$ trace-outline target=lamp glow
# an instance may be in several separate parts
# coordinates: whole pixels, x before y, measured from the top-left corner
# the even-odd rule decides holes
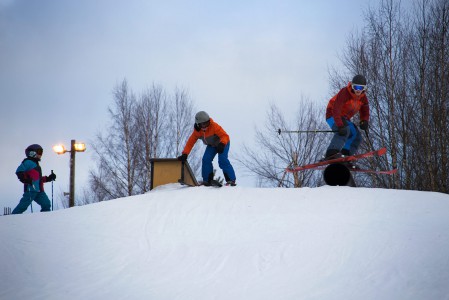
[[[60,144],[58,145],[53,146],[53,151],[57,153],[58,155],[60,154],[64,154],[66,151],[67,153],[67,151],[64,146],[65,145]]]
[[[85,143],[80,143],[78,142],[74,144],[74,147],[75,151],[80,152],[84,152],[86,149]]]

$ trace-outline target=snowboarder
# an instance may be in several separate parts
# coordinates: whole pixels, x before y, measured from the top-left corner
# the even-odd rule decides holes
[[[359,112],[360,120],[359,127],[363,130],[367,131],[369,123],[369,105],[366,93],[367,84],[366,79],[363,75],[356,75],[348,85],[340,90],[337,94],[330,99],[326,111],[326,121],[330,127],[335,133],[326,151],[324,160],[335,158],[341,156],[347,156],[356,154],[362,139],[360,132],[355,124],[350,120],[354,115]]]
[[[20,214],[27,210],[28,206],[34,201],[38,203],[41,207],[41,212],[51,210],[51,204],[47,195],[44,191],[43,184],[46,182],[50,182],[55,180],[56,176],[53,172],[47,176],[42,176],[42,171],[39,162],[41,159],[43,152],[43,148],[37,144],[33,144],[28,146],[25,151],[26,157],[19,166],[16,171],[17,178],[24,184],[24,193],[19,203],[12,212],[12,214]]]
[[[181,161],[186,161],[188,156],[197,140],[201,139],[206,146],[207,146],[203,155],[202,162],[202,170],[203,184],[209,185],[214,178],[212,161],[218,153],[218,163],[224,174],[227,185],[236,186],[236,176],[233,168],[228,158],[228,154],[230,147],[230,140],[229,136],[222,127],[218,124],[204,111],[201,111],[196,114],[195,119],[194,129],[191,135],[187,141],[181,156],[177,159]]]

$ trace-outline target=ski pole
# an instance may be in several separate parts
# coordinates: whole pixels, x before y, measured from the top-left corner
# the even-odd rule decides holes
[[[52,212],[53,210],[53,182],[56,180],[53,180],[52,183],[52,189],[51,202]],[[54,170],[51,170],[51,174],[54,174],[53,171]]]
[[[30,205],[31,213],[33,213],[33,209],[32,202],[33,201],[31,196],[31,192],[30,185],[28,187],[28,191],[30,195]],[[34,190],[34,185],[33,188]]]
[[[369,144],[371,148],[371,151],[374,151],[374,148],[370,138],[369,139],[368,130],[365,130],[365,134]]]
[[[374,147],[372,142],[370,138],[369,139],[368,130],[365,130],[365,134],[368,141],[370,148],[371,146],[371,151],[374,151]],[[377,163],[379,164],[379,161],[382,159],[379,157],[377,157],[377,161],[378,161]]]
[[[329,130],[321,130],[315,129],[317,130],[284,130],[278,129],[277,131],[279,135],[282,133],[334,133],[339,131]]]

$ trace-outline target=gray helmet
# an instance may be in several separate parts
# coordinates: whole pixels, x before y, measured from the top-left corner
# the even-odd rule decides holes
[[[365,85],[367,84],[366,79],[364,76],[359,74],[359,75],[354,76],[352,80],[352,84],[361,85]]]
[[[206,122],[210,120],[210,118],[208,114],[204,111],[199,111],[195,116],[195,123],[198,124]]]

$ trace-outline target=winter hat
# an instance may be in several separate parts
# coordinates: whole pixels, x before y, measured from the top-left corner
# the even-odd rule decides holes
[[[359,75],[354,76],[352,80],[352,84],[359,85],[365,85],[367,84],[366,79],[364,76],[359,74]]]

